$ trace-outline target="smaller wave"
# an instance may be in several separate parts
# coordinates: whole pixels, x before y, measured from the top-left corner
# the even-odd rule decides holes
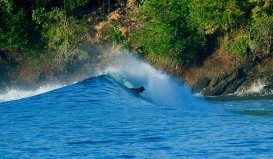
[[[55,84],[57,85],[47,85],[41,86],[38,88],[33,90],[29,90],[17,89],[16,88],[10,89],[4,93],[2,94],[0,94],[0,102],[5,102],[15,100],[17,100],[30,97],[41,94],[57,89],[62,87],[65,85],[61,85]]]
[[[250,87],[243,87],[238,89],[234,94],[240,96],[255,94],[259,94],[262,95],[260,94],[268,95],[273,93],[271,90],[270,92],[268,91],[264,92],[264,88],[267,86],[265,82],[260,79],[259,79],[253,83],[252,84]]]

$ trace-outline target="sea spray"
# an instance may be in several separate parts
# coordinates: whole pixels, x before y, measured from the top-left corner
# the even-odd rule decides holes
[[[150,98],[156,105],[175,106],[180,106],[183,108],[194,110],[208,110],[212,111],[217,108],[209,108],[207,105],[205,100],[201,97],[197,97],[192,94],[190,88],[182,82],[175,78],[168,75],[162,71],[154,68],[150,65],[131,54],[118,54],[109,54],[107,60],[103,63],[101,68],[97,70],[97,75],[112,75],[119,82],[127,87],[137,87],[144,86],[146,90],[143,92],[142,96]]]
[[[4,102],[8,101],[17,100],[30,97],[41,94],[57,89],[63,87],[64,85],[57,84],[51,85],[48,84],[46,85],[38,87],[40,88],[29,90],[15,88],[11,88],[4,93],[2,94],[0,94],[0,102]]]
[[[249,86],[247,87],[240,87],[235,93],[235,95],[242,96],[246,95],[257,94],[261,93],[265,86],[266,86],[265,82],[261,79],[259,79],[255,81]]]

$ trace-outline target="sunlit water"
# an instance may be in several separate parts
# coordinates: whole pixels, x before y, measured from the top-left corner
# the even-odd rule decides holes
[[[154,69],[147,64],[137,60],[127,58],[128,63],[120,62],[123,66],[113,65],[100,74],[107,74],[90,78],[81,82],[28,98],[0,103],[0,158],[224,158],[273,158],[273,99],[262,99],[258,100],[251,98],[245,100],[219,99],[205,100],[200,97],[194,97],[186,86],[174,79]],[[141,95],[136,95],[130,92],[126,87],[136,86],[145,85],[146,91]]]

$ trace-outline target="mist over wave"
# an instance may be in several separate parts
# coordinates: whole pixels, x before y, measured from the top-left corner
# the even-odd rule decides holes
[[[175,78],[168,75],[160,70],[155,69],[151,65],[130,54],[113,54],[106,57],[108,57],[97,70],[97,75],[109,75],[116,79],[120,83],[126,87],[131,88],[137,88],[141,86],[144,86],[146,90],[144,92],[141,96],[151,99],[153,103],[160,105],[173,106],[182,106],[183,108],[196,109],[200,110],[209,109],[206,105],[206,103],[201,97],[197,97],[193,95],[190,88],[179,80]]]

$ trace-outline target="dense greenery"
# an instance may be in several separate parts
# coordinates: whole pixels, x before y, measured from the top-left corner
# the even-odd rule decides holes
[[[187,7],[188,1],[186,0],[174,0],[170,1],[160,0],[150,0],[144,2],[137,12],[137,17],[141,19],[144,23],[144,27],[137,30],[135,37],[138,47],[143,46],[146,51],[152,54],[160,54],[158,55],[171,54],[175,58],[179,59],[183,62],[187,62],[193,58],[195,53],[202,48],[205,41],[204,37],[202,35],[198,34],[197,30],[191,27],[188,22],[189,8]]]
[[[122,37],[118,26],[114,26],[109,36],[117,43],[121,42],[128,46],[131,44],[143,52],[153,55],[167,56],[179,60],[184,63],[189,63],[197,56],[202,54],[208,45],[207,41],[214,40],[210,37],[217,37],[222,39],[223,45],[227,52],[234,55],[267,55],[272,51],[273,23],[273,0],[177,0],[137,0],[138,8],[132,11],[133,21],[137,24],[133,32],[134,36]],[[122,0],[113,1],[101,0],[27,0],[23,1],[17,0],[0,0],[0,51],[11,52],[9,51],[30,52],[43,52],[43,50],[49,50],[60,53],[61,57],[68,57],[75,53],[81,53],[80,46],[86,42],[89,32],[87,16],[95,8],[104,3],[117,3]]]
[[[18,1],[16,0],[0,0],[0,51],[10,52],[11,51],[18,51],[23,53],[34,52],[40,52],[44,50],[51,50],[60,53],[66,57],[75,50],[77,49],[77,46],[82,44],[86,39],[88,31],[87,24],[87,20],[85,15],[89,13],[88,10],[91,11],[93,7],[99,4],[100,0],[93,1],[89,0],[33,0]]]
[[[84,37],[88,34],[87,31],[87,27],[83,23],[79,23],[79,21],[73,17],[68,17],[66,14],[65,10],[61,10],[57,8],[54,9],[48,12],[44,12],[44,8],[36,10],[34,10],[32,15],[32,19],[39,25],[40,25],[42,29],[41,33],[43,40],[47,42],[47,48],[59,51],[60,52],[64,54],[62,55],[68,56],[74,50],[76,45],[78,45],[82,42],[84,42]]]
[[[273,0],[246,0],[242,1],[234,0],[171,0],[167,1],[163,0],[145,0],[139,8],[134,14],[136,21],[140,21],[140,25],[137,29],[135,35],[136,46],[144,48],[149,54],[158,54],[172,57],[180,59],[183,62],[190,62],[193,57],[203,52],[201,48],[205,46],[206,41],[212,40],[209,37],[215,37],[223,38],[224,45],[227,52],[234,55],[263,54],[269,54],[272,49],[273,23]]]
[[[19,48],[27,46],[29,38],[26,33],[29,25],[28,26],[28,21],[25,21],[27,14],[25,10],[16,6],[14,2],[12,1],[5,0],[1,0],[0,3],[0,46],[1,50],[19,49]]]

